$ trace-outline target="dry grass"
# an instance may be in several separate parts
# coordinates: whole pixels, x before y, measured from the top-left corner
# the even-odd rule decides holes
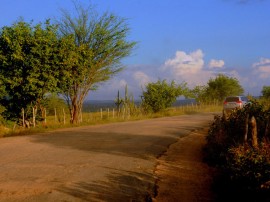
[[[82,121],[78,124],[70,124],[69,119],[70,121],[70,116],[66,114],[64,118],[64,114],[56,116],[48,116],[46,119],[46,123],[44,122],[37,124],[35,128],[26,129],[20,126],[16,125],[12,127],[7,128],[3,126],[0,126],[0,137],[18,136],[35,134],[37,133],[41,133],[46,131],[53,130],[60,128],[64,128],[81,126],[86,125],[94,125],[111,123],[140,120],[156,118],[171,116],[175,116],[188,114],[192,114],[206,112],[222,112],[222,106],[214,105],[187,105],[189,106],[173,107],[158,113],[154,113],[146,114],[142,113],[139,109],[137,111],[130,114],[119,114],[119,115],[115,112],[106,110],[102,112],[83,113],[81,119]]]

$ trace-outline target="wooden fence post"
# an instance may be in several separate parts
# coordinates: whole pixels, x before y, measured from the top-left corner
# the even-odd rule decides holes
[[[100,111],[101,115],[101,119],[103,119],[103,112],[101,107]]]
[[[25,127],[25,119],[24,108],[22,108],[22,120],[23,118],[22,122],[24,122],[22,124],[24,129]]]
[[[57,121],[57,115],[56,108],[54,108],[54,113],[55,117],[54,115],[55,119],[55,124]]]
[[[44,109],[44,122],[45,126],[47,122],[46,115],[47,117],[46,108],[44,108]]]
[[[248,139],[248,123],[249,119],[249,115],[248,113],[245,121],[245,130],[244,139],[244,143],[247,143]]]
[[[250,121],[252,133],[252,147],[254,148],[258,148],[257,132],[257,125],[256,120],[254,116],[252,116]]]
[[[37,108],[35,107],[31,108],[33,109],[33,127],[37,126],[36,125],[36,120]]]
[[[65,110],[63,107],[63,123],[65,126],[66,121]]]

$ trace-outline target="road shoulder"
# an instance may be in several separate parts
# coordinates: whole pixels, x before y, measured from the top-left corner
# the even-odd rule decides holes
[[[158,179],[157,184],[157,196],[155,197],[155,201],[160,201],[164,202],[168,201],[214,201],[214,194],[211,189],[211,187],[213,180],[213,174],[214,170],[205,163],[203,161],[202,149],[205,142],[205,137],[207,133],[207,128],[201,130],[193,132],[187,136],[180,138],[175,144],[171,145],[167,152],[158,159],[158,163],[156,168],[155,173]]]

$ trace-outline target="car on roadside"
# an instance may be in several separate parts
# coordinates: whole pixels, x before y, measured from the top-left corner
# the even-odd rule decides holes
[[[249,101],[247,97],[245,96],[228,96],[230,97],[226,97],[223,104],[223,111],[224,115],[226,115],[232,111],[233,110],[237,108],[243,108],[247,103],[248,105]]]

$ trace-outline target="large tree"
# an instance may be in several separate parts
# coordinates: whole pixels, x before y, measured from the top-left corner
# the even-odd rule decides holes
[[[58,73],[59,62],[58,58],[59,52],[59,40],[57,37],[57,27],[53,25],[48,21],[34,25],[31,23],[27,23],[21,20],[10,26],[3,27],[0,32],[0,69],[1,83],[5,88],[5,96],[1,96],[1,104],[7,108],[7,116],[11,119],[19,119],[22,108],[39,107],[42,100],[45,94],[56,90]]]
[[[235,78],[229,77],[225,75],[221,74],[220,74],[214,79],[210,79],[207,84],[205,92],[205,98],[212,101],[216,100],[220,102],[221,102],[226,98],[224,97],[235,95],[242,95],[240,94],[244,93],[244,89],[242,87],[239,83],[239,81]]]
[[[125,19],[118,17],[113,14],[107,12],[99,16],[97,12],[90,7],[84,7],[78,4],[75,4],[76,12],[75,16],[64,10],[62,12],[62,18],[58,23],[61,36],[69,40],[65,40],[66,48],[62,74],[60,78],[64,82],[60,82],[60,86],[62,93],[66,99],[69,106],[71,117],[71,122],[75,123],[79,121],[79,116],[82,109],[82,105],[89,91],[97,89],[99,84],[108,80],[124,68],[121,61],[124,57],[130,55],[131,51],[135,44],[135,42],[130,42],[127,40],[127,36],[130,31]]]

